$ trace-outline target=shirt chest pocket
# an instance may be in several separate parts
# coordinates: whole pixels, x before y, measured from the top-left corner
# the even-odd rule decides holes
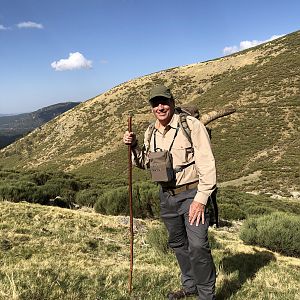
[[[191,145],[187,139],[176,139],[173,144],[171,152],[173,157],[173,161],[174,165],[183,165],[189,163],[193,160],[193,149],[191,146]]]

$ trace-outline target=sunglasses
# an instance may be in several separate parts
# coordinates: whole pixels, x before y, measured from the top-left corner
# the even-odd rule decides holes
[[[160,105],[158,104],[165,105],[170,105],[171,102],[170,99],[163,97],[158,97],[154,98],[154,99],[150,101],[150,105],[151,103],[152,108],[154,108],[158,106]]]

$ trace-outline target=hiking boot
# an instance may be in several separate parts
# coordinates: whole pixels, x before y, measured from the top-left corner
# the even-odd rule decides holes
[[[190,291],[182,289],[182,290],[175,291],[173,292],[169,292],[167,296],[168,299],[170,300],[181,299],[192,296],[197,296],[198,294],[198,292],[196,290],[192,291]]]

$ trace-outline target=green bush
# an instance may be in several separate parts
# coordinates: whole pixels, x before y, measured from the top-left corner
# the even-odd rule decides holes
[[[37,188],[36,187],[33,183],[29,182],[24,182],[20,181],[22,182],[17,182],[7,183],[1,184],[0,189],[0,194],[2,199],[5,200],[15,202],[26,201],[30,199],[32,199],[32,195],[36,192]]]
[[[158,217],[160,213],[160,211],[159,190],[157,186],[152,183],[148,182],[140,182],[142,183],[135,184],[133,189],[137,191],[137,195],[140,202],[139,205],[141,206],[142,210],[146,210],[146,215],[150,217]]]
[[[98,198],[96,203],[94,207],[96,212],[98,212],[104,214],[112,215],[127,214],[129,213],[128,196],[128,188],[126,187],[120,187],[113,190],[110,190],[104,193]],[[133,195],[133,199],[136,199],[135,195]],[[133,201],[133,205],[135,202],[137,201]]]
[[[299,216],[292,214],[280,212],[276,212],[268,215],[257,217],[258,218],[252,217],[245,221],[241,228],[240,237],[245,243],[255,245],[262,246],[274,251],[280,252],[287,255],[300,257],[300,221]]]
[[[44,172],[33,172],[30,176],[31,180],[38,185],[44,185],[51,177],[52,176],[48,173]]]
[[[299,202],[282,199],[279,206],[278,200],[265,195],[256,195],[244,192],[239,190],[239,188],[229,187],[224,188],[219,188],[218,191],[217,200],[219,208],[219,212],[220,218],[228,220],[234,220],[243,219],[255,215],[264,215],[269,214],[273,212],[278,211],[286,212],[296,214],[300,214],[300,206]]]
[[[219,210],[219,214],[221,219],[230,220],[241,220],[246,218],[246,215],[244,211],[239,208],[236,204],[226,203],[220,203],[222,204],[218,204]]]
[[[100,190],[92,189],[85,189],[80,191],[76,194],[75,201],[76,203],[82,206],[84,206],[93,207],[96,202],[98,198],[101,193]]]
[[[158,217],[159,213],[159,208],[158,191],[157,186],[147,182],[145,183],[134,184],[132,194],[133,212],[134,216],[142,218],[147,217]],[[94,207],[95,211],[103,214],[116,215],[129,215],[129,198],[128,187],[120,187],[108,190],[98,197]]]
[[[274,209],[269,207],[263,206],[255,206],[252,205],[248,207],[245,210],[248,216],[249,215],[264,215],[269,214],[275,211],[274,210]]]
[[[15,202],[25,201],[34,203],[45,204],[49,204],[50,199],[54,199],[58,196],[62,198],[69,204],[75,201],[76,194],[80,189],[87,188],[88,184],[83,182],[79,179],[69,174],[61,172],[54,173],[38,171],[26,171],[18,172],[11,170],[2,170],[0,173],[0,199]]]
[[[168,243],[168,233],[166,227],[162,224],[158,224],[160,225],[150,228],[147,233],[146,240],[149,245],[156,251],[161,254],[165,254],[169,252],[170,250]]]

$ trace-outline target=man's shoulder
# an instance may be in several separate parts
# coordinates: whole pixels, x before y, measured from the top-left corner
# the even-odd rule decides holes
[[[200,127],[204,126],[199,119],[196,118],[192,116],[188,115],[185,116],[185,117],[188,125],[191,129],[195,127]]]
[[[155,121],[153,121],[149,123],[145,131],[145,135],[146,135],[150,132],[154,130],[155,126]]]

